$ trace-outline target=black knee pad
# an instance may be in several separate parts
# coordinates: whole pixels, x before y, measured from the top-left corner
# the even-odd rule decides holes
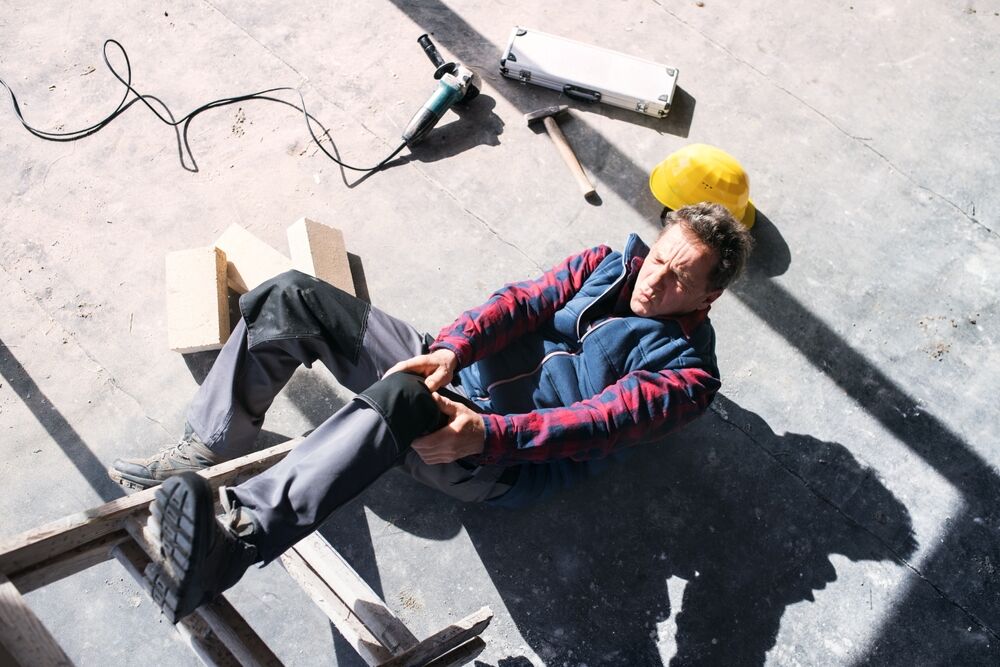
[[[440,411],[429,390],[424,383],[424,378],[410,373],[401,372],[386,376],[357,396],[378,411],[387,422],[399,446],[401,451],[409,447],[414,439],[438,429],[448,420]]]
[[[240,311],[247,325],[250,348],[265,341],[298,336],[323,336],[336,346],[340,352],[353,362],[358,362],[370,305],[334,286],[319,279],[292,269],[269,279],[240,298]]]

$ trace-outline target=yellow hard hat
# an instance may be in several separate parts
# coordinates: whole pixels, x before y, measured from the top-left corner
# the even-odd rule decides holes
[[[656,166],[650,174],[649,185],[653,195],[664,205],[674,210],[703,201],[713,202],[725,206],[748,230],[755,223],[755,208],[749,197],[749,177],[735,158],[721,149],[704,144],[692,144],[674,152]]]

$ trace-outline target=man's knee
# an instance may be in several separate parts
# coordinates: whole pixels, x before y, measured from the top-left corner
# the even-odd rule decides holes
[[[250,331],[251,343],[293,335],[325,337],[353,362],[357,360],[370,307],[367,303],[322,280],[295,270],[290,270],[266,281],[240,298],[240,311]]]
[[[282,291],[293,291],[310,288],[322,282],[320,279],[297,270],[291,269],[275,276],[266,282],[274,284],[276,288]]]
[[[316,295],[320,300],[347,303],[358,300],[343,290],[314,276],[292,269],[277,275],[265,281],[242,297],[251,299],[265,297],[272,304],[284,302],[299,302],[303,300],[303,294]]]
[[[440,428],[443,424],[444,418],[422,377],[408,373],[395,373],[383,378],[357,396],[379,412],[387,423],[401,449],[409,446],[414,439]]]

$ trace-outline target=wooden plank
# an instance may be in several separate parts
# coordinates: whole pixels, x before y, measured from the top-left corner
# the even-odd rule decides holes
[[[135,544],[140,547],[150,560],[155,560],[159,558],[160,550],[159,536],[153,534],[149,527],[150,512],[145,512],[132,516],[125,520],[124,526],[126,531],[133,539]]]
[[[175,628],[202,663],[211,667],[239,667],[240,663],[217,637],[197,612],[180,620]],[[114,556],[137,582],[145,589],[144,570],[151,561],[147,553],[134,540],[128,539],[111,550]]]
[[[459,667],[470,664],[486,647],[486,643],[481,638],[477,636],[449,652],[439,658],[427,663],[426,667]]]
[[[314,602],[328,617],[343,637],[351,644],[362,659],[369,665],[378,665],[391,658],[393,654],[384,647],[352,611],[311,567],[293,546],[280,556],[280,560],[285,569]]]
[[[184,353],[220,349],[229,337],[230,331],[227,278],[227,258],[223,251],[215,247],[206,247],[171,252],[166,255],[166,298],[168,347],[173,351]]]
[[[72,575],[112,558],[112,551],[115,546],[130,538],[125,531],[118,531],[24,569],[9,577],[23,595],[61,579]]]
[[[21,665],[28,667],[39,665],[67,666],[72,664],[57,642],[27,604],[15,586],[7,577],[0,574],[0,645],[10,662],[12,666]]]
[[[122,529],[127,518],[146,511],[154,496],[155,487],[107,503],[92,509],[72,514],[3,541],[0,545],[0,573],[9,576],[44,560],[54,558]],[[261,451],[214,466],[201,472],[215,488],[261,472],[282,459],[302,438],[297,438]]]
[[[372,634],[394,655],[401,653],[417,645],[418,640],[395,614],[387,607],[383,601],[329,543],[322,535],[315,532],[295,544],[294,549],[308,564],[311,568],[360,620]]]
[[[478,635],[488,626],[493,616],[492,611],[488,607],[484,607],[442,630],[435,633],[421,642],[416,646],[384,663],[379,667],[421,667],[440,657]]]
[[[202,663],[210,667],[241,667],[240,661],[228,650],[223,642],[218,638],[198,612],[181,619],[174,627]]]
[[[295,269],[323,280],[350,294],[355,295],[354,283],[343,235],[339,229],[322,224],[307,218],[301,218],[288,228],[287,233],[289,247],[292,263]]]
[[[198,613],[219,639],[241,664],[247,667],[279,667],[283,664],[241,615],[224,596],[220,595],[215,600],[200,607]]]
[[[215,243],[215,246],[224,252],[227,259],[227,274],[229,286],[237,292],[245,293],[267,280],[292,268],[291,260],[237,224],[232,224]]]

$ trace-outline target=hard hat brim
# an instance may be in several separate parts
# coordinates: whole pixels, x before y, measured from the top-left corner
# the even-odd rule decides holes
[[[663,168],[662,163],[654,168],[649,177],[649,188],[654,197],[663,205],[673,210],[676,210],[684,206],[683,200],[677,195],[673,191],[667,179],[663,178],[659,188],[657,182],[659,172]]]
[[[751,229],[754,225],[756,221],[756,209],[752,201],[748,200],[746,211],[740,221],[746,229]]]

